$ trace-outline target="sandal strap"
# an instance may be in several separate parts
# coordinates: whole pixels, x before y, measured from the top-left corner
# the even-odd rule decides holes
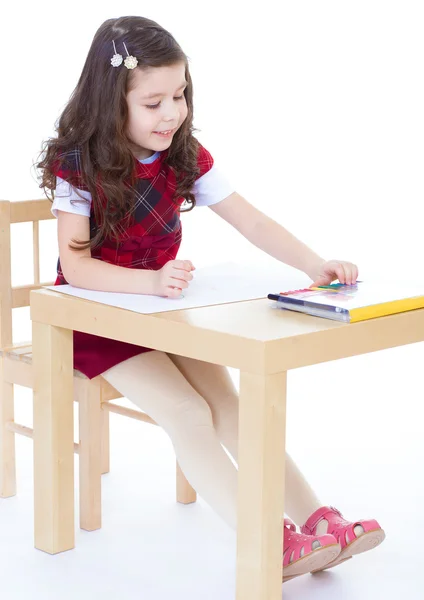
[[[318,525],[325,517],[329,513],[333,514],[336,513],[338,517],[343,518],[342,513],[337,509],[333,507],[329,506],[324,506],[319,509],[312,514],[301,528],[302,533],[310,535],[314,535]]]
[[[316,529],[319,523],[324,519],[328,521],[328,533],[334,536],[343,549],[357,537],[354,530],[358,524],[362,527],[365,533],[371,531],[381,529],[379,523],[375,520],[361,520],[353,522],[347,521],[339,510],[331,506],[327,506],[319,509],[311,515],[305,524],[301,528],[302,533],[310,535],[316,535]]]
[[[296,531],[296,526],[293,521],[292,522],[289,518],[285,518],[284,521],[284,527],[294,532]]]
[[[319,541],[321,547],[332,546],[338,543],[332,534],[326,534],[322,536],[313,536],[297,532],[290,527],[285,527],[284,532],[283,561],[283,566],[287,566],[292,563],[308,555],[314,551],[312,546],[315,541]]]

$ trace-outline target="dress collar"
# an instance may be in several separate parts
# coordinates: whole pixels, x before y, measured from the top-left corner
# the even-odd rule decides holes
[[[140,162],[138,159],[134,158],[135,162],[136,173],[136,177],[142,179],[151,179],[157,176],[162,168],[163,162],[166,157],[168,153],[168,150],[165,150],[158,155],[153,162],[147,163]]]

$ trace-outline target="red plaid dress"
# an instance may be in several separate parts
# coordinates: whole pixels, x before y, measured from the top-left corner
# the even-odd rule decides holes
[[[182,232],[179,211],[184,199],[172,200],[172,196],[176,188],[176,177],[171,168],[163,162],[168,152],[164,151],[151,164],[136,162],[135,208],[131,217],[131,221],[118,242],[107,240],[92,251],[92,257],[117,265],[129,268],[158,270],[169,261],[175,259],[181,242]],[[90,379],[129,358],[152,349],[76,331],[74,331],[74,368],[85,374]],[[55,174],[80,189],[85,189],[80,178],[80,152],[76,150],[68,154]],[[209,152],[199,144],[198,165],[200,169],[199,178],[212,168],[213,159]],[[91,205],[90,226],[90,236],[94,238],[97,228],[92,205]],[[55,285],[62,285],[67,283],[64,277],[58,260],[58,275]]]

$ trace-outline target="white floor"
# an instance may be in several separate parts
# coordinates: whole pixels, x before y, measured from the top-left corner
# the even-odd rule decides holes
[[[422,465],[424,456],[423,389],[424,346],[422,344],[292,372],[289,379],[288,448],[325,502],[336,506],[349,518],[378,518],[386,531],[387,538],[382,547],[349,561],[343,566],[318,576],[305,576],[284,585],[282,594],[285,600],[313,600],[423,599],[422,550],[424,523],[424,481]],[[103,527],[99,532],[87,533],[77,529],[76,550],[51,557],[33,548],[32,461],[32,441],[21,438],[17,439],[18,496],[0,502],[0,597],[10,600],[34,599],[89,600],[143,599],[154,600],[233,600],[235,592],[235,536],[202,501],[188,507],[178,506],[174,500],[174,458],[171,445],[164,433],[157,428],[111,415],[111,472],[103,479]],[[17,418],[31,424],[31,393],[17,387]]]

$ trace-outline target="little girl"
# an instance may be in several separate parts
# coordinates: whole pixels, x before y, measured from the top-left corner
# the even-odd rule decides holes
[[[68,283],[85,289],[175,297],[190,285],[195,267],[191,261],[176,259],[181,240],[180,211],[206,205],[237,229],[248,240],[273,257],[308,274],[316,286],[327,284],[336,279],[349,285],[357,280],[357,266],[345,261],[325,261],[287,231],[237,194],[214,164],[212,156],[193,136],[193,87],[186,56],[172,35],[152,20],[139,17],[124,17],[105,21],[95,35],[77,86],[59,121],[56,138],[46,141],[38,167],[43,171],[40,187],[55,192],[52,210],[58,221],[59,256],[57,285]],[[74,332],[74,367],[91,379],[100,374],[122,394],[148,414],[170,435],[180,466],[191,485],[232,529],[236,529],[237,470],[226,451],[237,461],[238,396],[226,368],[122,342]],[[375,520],[347,522],[336,508],[322,505],[289,456],[287,458],[285,511],[294,520],[284,519],[282,556],[285,579],[334,566],[381,543],[386,535]]]

